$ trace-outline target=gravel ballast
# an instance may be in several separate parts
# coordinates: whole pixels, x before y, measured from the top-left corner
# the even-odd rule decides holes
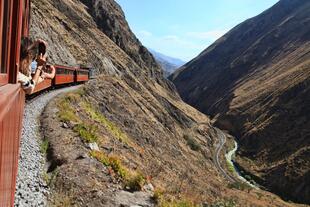
[[[61,93],[73,91],[81,86],[72,86],[74,87],[69,87],[52,91],[48,93],[39,96],[26,103],[25,107],[21,140],[20,150],[18,171],[16,187],[15,200],[15,206],[24,207],[22,206],[29,207],[47,206],[47,196],[49,192],[48,188],[43,180],[44,167],[45,163],[45,155],[41,153],[40,147],[41,145],[42,139],[40,136],[40,116],[43,111],[45,106],[49,103],[49,101]]]

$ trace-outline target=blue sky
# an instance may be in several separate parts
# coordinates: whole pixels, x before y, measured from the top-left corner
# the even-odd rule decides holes
[[[257,15],[279,1],[277,0],[116,0],[121,6],[125,13],[128,22],[132,30],[145,46],[167,55],[188,61],[196,56],[217,39],[239,23],[249,18]]]

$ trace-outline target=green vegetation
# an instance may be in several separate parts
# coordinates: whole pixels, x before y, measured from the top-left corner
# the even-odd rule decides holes
[[[237,206],[237,202],[236,199],[230,198],[226,198],[222,199],[210,204],[205,204],[201,205],[194,202],[181,196],[179,199],[169,199],[165,198],[164,193],[164,191],[159,189],[155,189],[153,197],[154,201],[156,202],[159,207],[202,207],[200,206],[207,207],[235,207]]]
[[[48,186],[50,182],[50,178],[51,178],[48,173],[44,171],[42,175],[42,177],[44,181]]]
[[[146,181],[144,176],[140,173],[131,171],[129,169],[122,165],[121,161],[118,157],[114,156],[108,156],[104,153],[100,151],[90,151],[90,156],[96,159],[100,162],[106,166],[111,168],[119,177],[121,177],[124,183],[125,187],[128,187],[130,190],[135,191],[141,190]]]
[[[74,100],[76,101],[78,99],[79,95],[76,95],[72,93],[70,93],[59,101],[58,100],[57,106],[59,110],[57,114],[59,118],[62,122],[70,122],[70,121],[79,123],[80,121],[80,120],[76,114],[74,109],[71,104],[73,104],[70,102]]]
[[[157,206],[162,207],[198,207],[201,205],[198,205],[188,199],[184,198],[175,199],[171,198],[167,198],[164,194],[164,190],[156,188],[153,195],[153,199],[157,204]]]
[[[75,93],[79,95],[80,97],[85,95],[86,93],[86,91],[84,87],[81,87],[81,88],[75,91]]]
[[[120,141],[127,144],[129,143],[129,139],[127,135],[118,128],[115,124],[110,121],[99,112],[92,107],[90,103],[83,102],[82,105],[82,107],[92,119],[98,122],[104,126],[110,133]]]
[[[187,145],[192,149],[190,150],[197,151],[201,150],[201,147],[199,143],[189,135],[184,135],[184,139],[187,141]]]
[[[160,200],[155,200],[158,204],[159,207],[198,207],[201,205],[198,205],[193,202],[186,199],[175,200],[171,201],[167,200],[164,199],[162,195],[159,199]],[[156,199],[154,196],[153,199]]]
[[[57,168],[55,170],[50,173],[44,172],[43,171],[42,177],[44,181],[47,185],[48,186],[50,187],[55,180],[59,172]]]
[[[237,202],[233,199],[227,199],[219,201],[218,201],[212,204],[206,206],[209,207],[235,207],[237,206]]]
[[[74,127],[74,131],[78,133],[79,135],[85,142],[90,143],[97,142],[98,138],[97,131],[98,130],[96,126],[92,125],[88,125],[84,123],[80,124],[79,124]]]
[[[233,165],[227,160],[226,161],[229,172],[234,173],[235,171],[235,169]]]
[[[49,146],[49,142],[48,139],[45,138],[41,143],[40,146],[40,150],[42,154],[46,154]]]
[[[146,181],[145,177],[140,173],[138,172],[133,173],[131,176],[130,176],[125,179],[125,186],[129,188],[129,189],[133,191],[137,191],[141,190]]]
[[[161,200],[162,200],[164,195],[164,191],[161,189],[156,188],[154,191],[153,198],[154,201],[158,204],[159,204]]]
[[[84,123],[82,123],[81,119],[77,116],[76,109],[72,106],[79,104],[85,112],[89,115],[91,119],[101,124],[108,130],[111,135],[115,137],[120,141],[126,144],[129,144],[129,140],[128,136],[113,123],[110,121],[99,112],[91,106],[91,104],[84,101],[80,98],[85,94],[85,89],[81,89],[74,92],[68,94],[64,97],[59,100],[57,104],[59,111],[57,114],[59,118],[62,122],[74,122],[78,124],[74,127],[74,131],[78,133],[85,142],[95,142],[99,139],[97,133],[98,129],[95,125],[91,125]]]
[[[246,183],[244,182],[235,182],[233,183],[228,184],[228,188],[229,188],[233,189],[232,188],[244,191],[245,190],[250,190],[253,188]]]
[[[257,195],[259,200],[261,200],[261,199],[263,196],[263,194],[259,192],[256,192],[256,196]]]

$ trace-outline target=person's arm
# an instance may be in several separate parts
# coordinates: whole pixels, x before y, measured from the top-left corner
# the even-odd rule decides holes
[[[33,81],[36,86],[38,83],[38,81],[40,77],[41,71],[42,73],[43,66],[38,66],[36,70],[35,75],[33,77]]]
[[[52,73],[45,73],[44,71],[42,77],[45,79],[53,79],[55,77],[56,71],[55,67],[54,66],[50,66],[51,72]]]
[[[37,59],[37,68],[34,76],[33,77],[33,81],[35,84],[35,85],[37,84],[39,79],[42,72],[42,70],[43,68],[46,63],[46,56],[41,54],[40,55]]]

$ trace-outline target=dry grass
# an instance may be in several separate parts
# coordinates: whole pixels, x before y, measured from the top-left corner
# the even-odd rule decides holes
[[[73,206],[72,203],[73,203],[73,199],[72,196],[64,194],[58,193],[53,196],[53,203],[50,203],[49,206],[54,207],[69,207]]]
[[[75,110],[72,106],[73,103],[78,101],[79,99],[80,101],[80,95],[77,93],[68,93],[65,97],[61,98],[57,103],[57,106],[59,110],[57,114],[61,122],[74,122],[79,123],[80,121],[79,117],[76,115],[76,111]]]
[[[126,144],[129,144],[129,139],[127,135],[113,123],[110,121],[105,117],[98,111],[88,103],[83,101],[81,105],[83,109],[91,118],[91,119],[96,121],[103,125],[110,133],[120,141]]]
[[[90,151],[90,156],[96,159],[104,165],[111,168],[123,181],[125,187],[128,188],[133,191],[137,191],[141,190],[146,181],[145,176],[144,176],[139,172],[133,171],[124,166],[121,161],[119,157],[113,156],[108,156],[104,153],[100,151]]]
[[[186,140],[187,144],[191,149],[191,150],[196,151],[200,151],[201,149],[201,145],[190,135],[184,135],[184,139]]]

